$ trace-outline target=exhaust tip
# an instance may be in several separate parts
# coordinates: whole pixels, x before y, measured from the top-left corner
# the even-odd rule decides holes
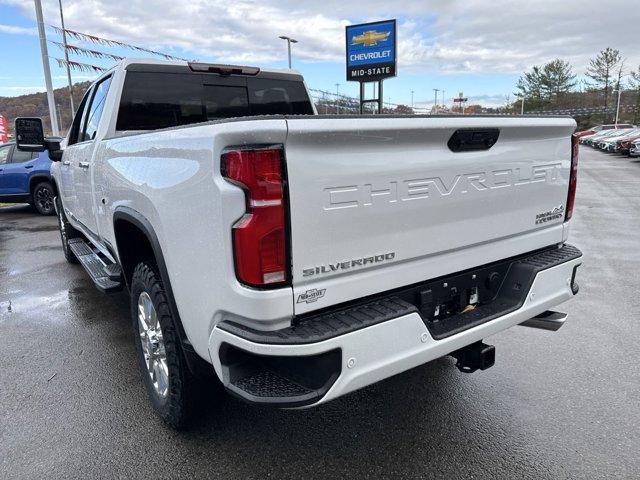
[[[528,327],[551,331],[558,331],[564,324],[568,315],[564,313],[548,310],[537,316],[523,322],[519,325]]]

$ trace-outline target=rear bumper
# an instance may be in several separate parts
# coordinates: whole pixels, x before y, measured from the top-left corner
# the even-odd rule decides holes
[[[571,298],[578,291],[574,281],[576,267],[582,263],[582,257],[574,254],[573,258],[537,272],[518,309],[447,336],[434,335],[434,330],[429,328],[419,311],[410,309],[403,311],[402,300],[398,305],[397,316],[392,312],[385,312],[387,316],[367,326],[328,338],[326,332],[319,328],[314,332],[313,325],[309,326],[308,342],[300,338],[290,339],[276,334],[263,337],[224,325],[215,326],[210,337],[209,352],[216,372],[229,391],[252,403],[286,406],[308,406],[322,403],[443,356],[534,317]],[[330,369],[325,377],[313,379],[314,387],[296,393],[289,399],[274,400],[272,395],[260,389],[245,391],[246,383],[241,388],[235,385],[239,370],[241,376],[245,367],[236,368],[241,358],[250,358],[256,367],[277,357],[276,365],[299,360],[300,365],[307,363],[314,373],[325,367]],[[293,378],[304,374],[304,368],[285,366],[287,372],[294,371]],[[273,386],[274,378],[268,377],[266,383]],[[265,387],[265,379],[256,381]],[[237,352],[229,357],[228,351]]]

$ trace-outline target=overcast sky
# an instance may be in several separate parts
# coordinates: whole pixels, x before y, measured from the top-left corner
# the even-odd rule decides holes
[[[640,11],[637,0],[567,0],[563,1],[537,0],[532,2],[495,0],[390,1],[386,0],[260,1],[172,0],[63,0],[67,28],[160,50],[180,56],[205,61],[238,63],[261,66],[286,67],[286,44],[277,37],[286,33],[300,41],[294,45],[294,67],[303,73],[311,87],[335,91],[337,82],[341,91],[357,95],[357,83],[344,81],[344,26],[350,24],[392,18],[398,18],[398,77],[385,82],[385,99],[397,103],[410,103],[413,89],[416,104],[433,103],[433,88],[445,89],[447,99],[461,91],[485,104],[503,104],[505,95],[513,93],[518,76],[525,70],[558,57],[571,62],[577,74],[582,74],[590,58],[607,46],[620,49],[626,58],[629,68],[637,69],[640,65]],[[0,73],[0,95],[13,95],[43,89],[42,68],[34,26],[34,0],[0,0],[0,39],[2,62]],[[46,23],[59,24],[56,0],[42,0]],[[52,60],[52,69],[56,85],[64,85],[64,73]],[[78,57],[78,61],[108,66],[108,62]],[[50,57],[61,57],[61,50],[50,44]],[[73,78],[81,80],[92,76],[78,73]],[[132,54],[109,48],[115,54]]]

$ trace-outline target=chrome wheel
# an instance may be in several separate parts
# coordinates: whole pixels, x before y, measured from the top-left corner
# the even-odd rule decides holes
[[[157,394],[163,398],[167,396],[168,392],[168,367],[165,346],[162,332],[156,311],[149,294],[143,291],[139,296],[138,301],[138,327],[140,340],[146,366],[153,386]]]

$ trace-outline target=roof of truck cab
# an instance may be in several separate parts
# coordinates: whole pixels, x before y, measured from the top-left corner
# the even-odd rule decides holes
[[[127,57],[120,61],[115,68],[120,70],[146,72],[155,72],[196,73],[204,73],[202,72],[192,72],[189,66],[190,62],[177,60],[165,60],[146,58]],[[301,81],[302,76],[299,71],[291,69],[266,69],[259,67],[249,66],[253,68],[259,68],[259,72],[256,76],[260,77],[279,78],[294,78]],[[227,65],[234,67],[250,67],[246,65]],[[208,63],[214,64],[213,62],[201,62]]]

